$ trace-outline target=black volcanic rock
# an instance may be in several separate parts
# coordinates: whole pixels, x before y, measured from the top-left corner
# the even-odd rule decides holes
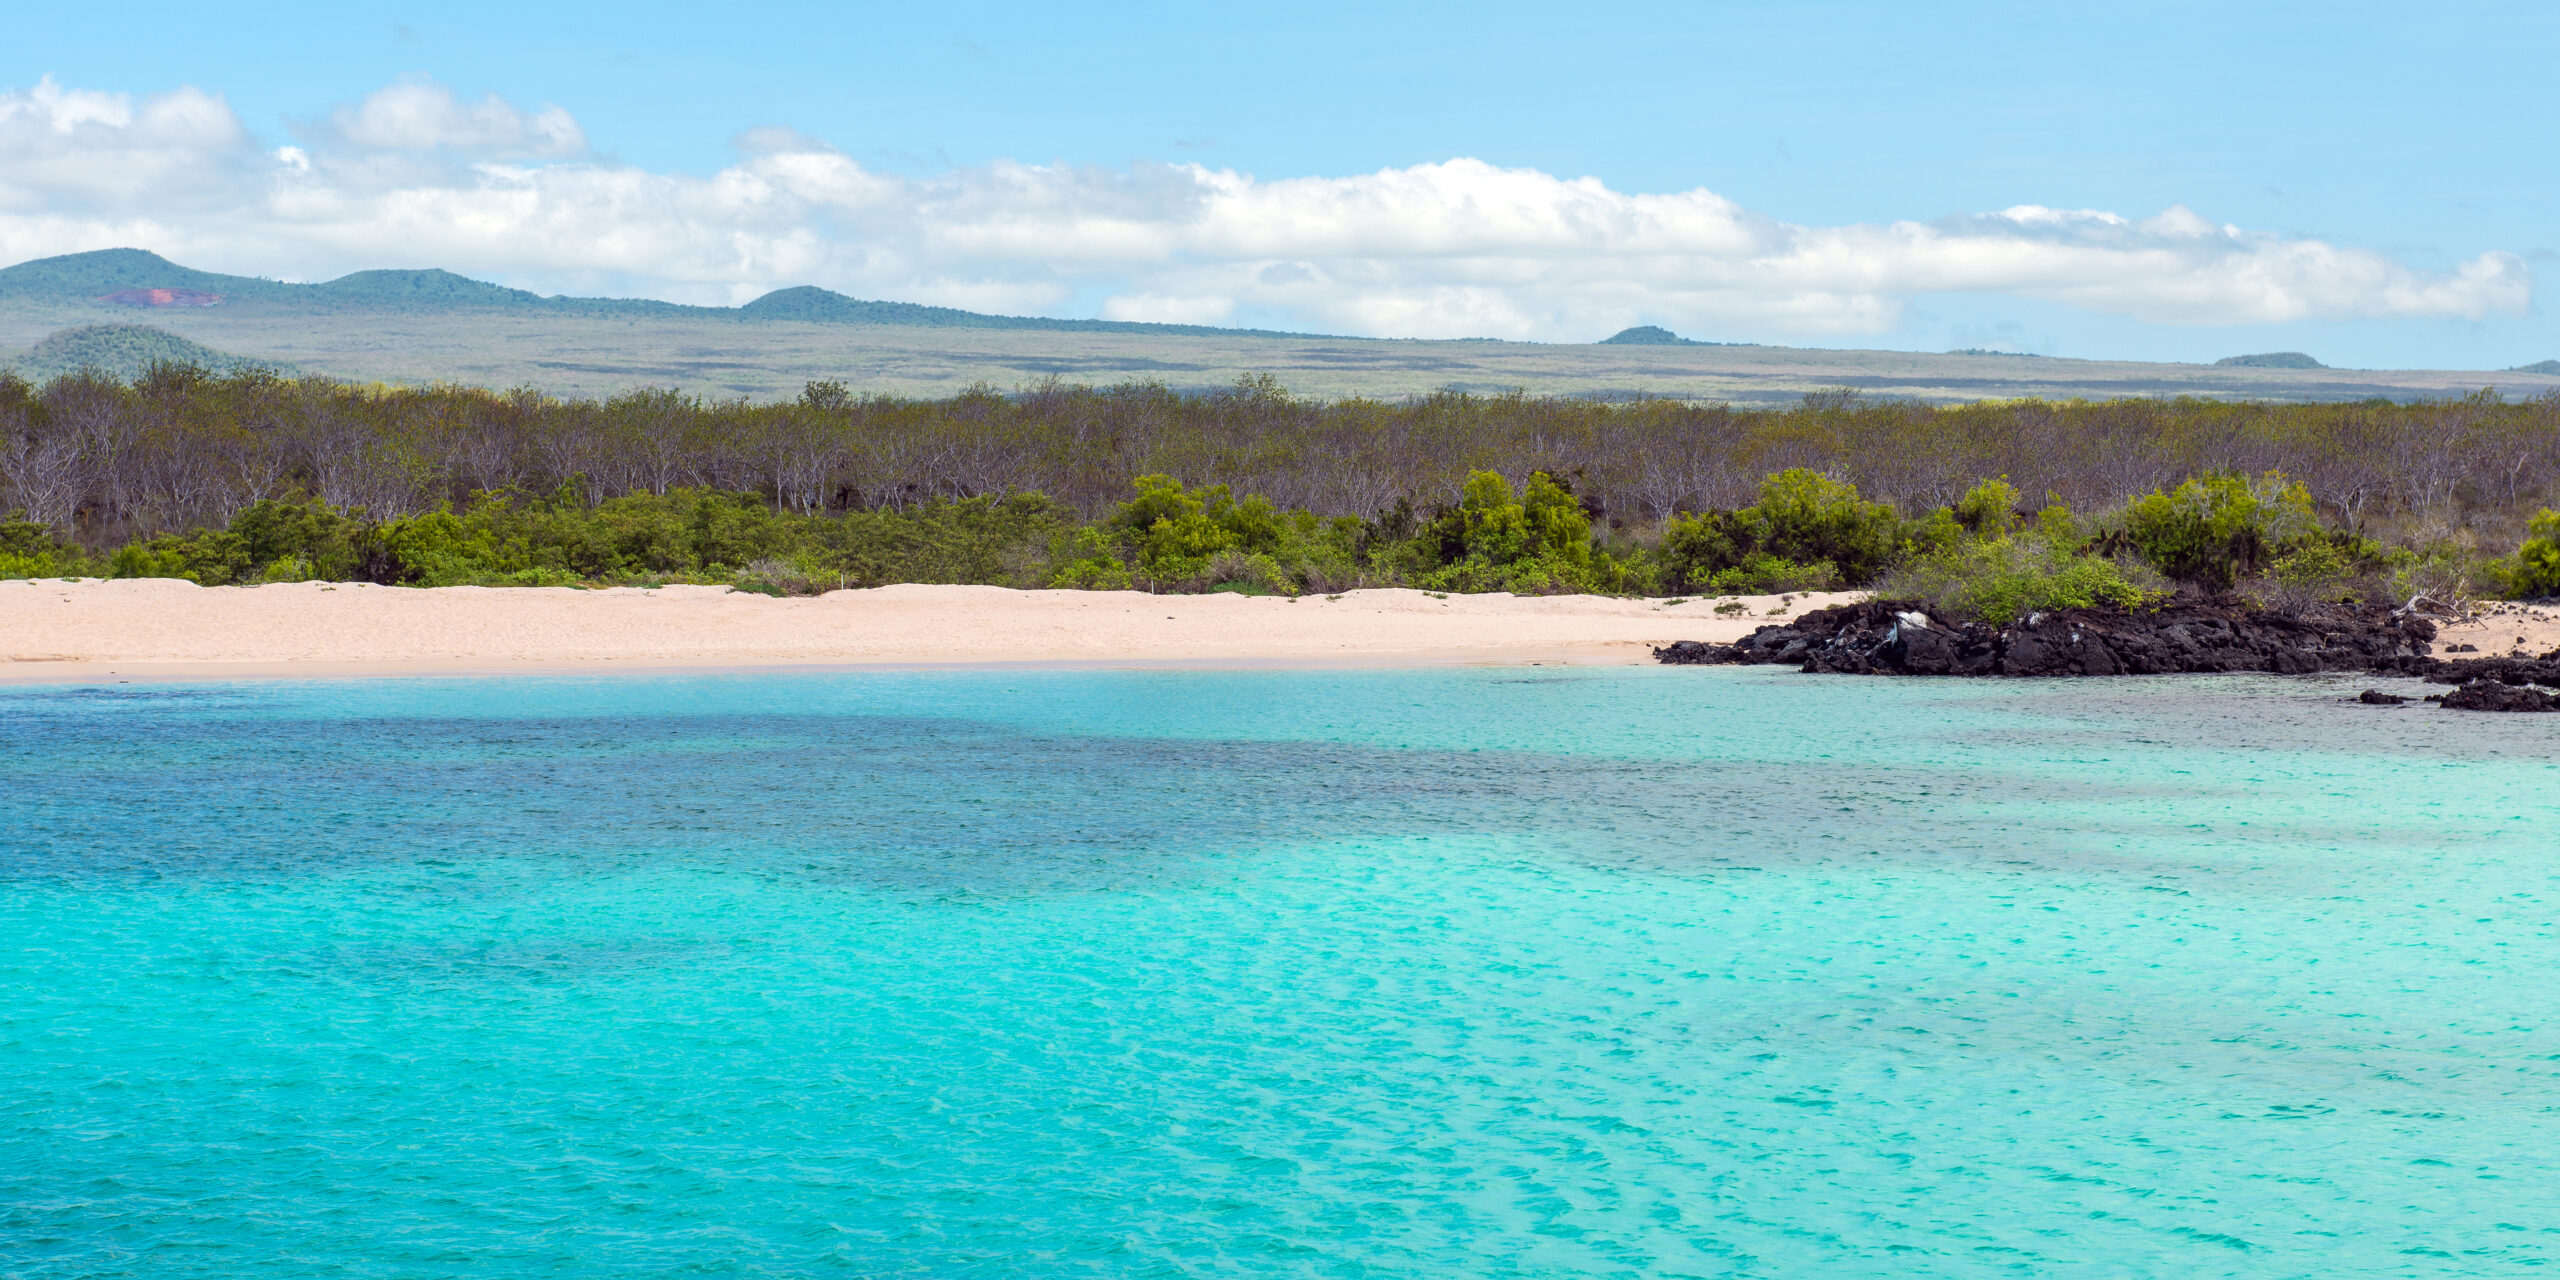
[[[1654,651],[1660,661],[1682,663],[1798,663],[1804,671],[1855,674],[1990,676],[2104,676],[2172,673],[2353,671],[2426,676],[2440,667],[2428,653],[2435,626],[2421,617],[2396,617],[2386,606],[2330,605],[2290,617],[2256,611],[2236,601],[2185,599],[2156,610],[2089,608],[2034,612],[2004,627],[1943,624],[1910,605],[1874,600],[1816,611],[1786,623],[1763,627],[1731,646],[1686,642]]]
[[[2538,658],[2494,658],[2448,661],[2431,656],[2434,623],[2378,605],[2326,605],[2292,616],[2262,612],[2239,600],[2184,597],[2156,610],[2068,609],[2032,613],[2005,627],[1943,624],[1909,603],[1870,601],[1818,610],[1785,623],[1764,626],[1731,645],[1684,640],[1652,651],[1665,664],[1789,664],[1808,672],[1879,675],[2052,677],[2243,672],[2286,674],[2349,672],[2419,676],[2457,689],[2425,700],[2459,711],[2560,712],[2560,696],[2532,686],[2560,690],[2560,648]],[[2411,700],[2369,688],[2355,702],[2395,707]]]
[[[2560,711],[2560,698],[2531,688],[2484,679],[2465,684],[2441,697],[2441,706],[2451,710],[2524,713]]]
[[[2536,658],[2495,657],[2441,662],[2427,677],[2431,682],[2443,684],[2463,684],[2479,681],[2491,681],[2512,686],[2537,685],[2560,689],[2560,649]],[[2465,651],[2471,646],[2459,646]]]
[[[1673,665],[1729,664],[1739,660],[1733,656],[1733,647],[1696,641],[1678,641],[1667,646],[1653,649],[1653,653],[1659,663]]]

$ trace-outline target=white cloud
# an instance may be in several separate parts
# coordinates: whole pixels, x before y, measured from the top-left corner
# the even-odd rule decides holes
[[[1185,163],[1107,170],[1001,162],[920,179],[872,172],[828,145],[779,127],[742,134],[736,164],[707,176],[660,173],[594,159],[577,122],[555,106],[527,112],[493,96],[469,103],[429,80],[402,80],[304,130],[303,145],[262,150],[220,97],[189,88],[143,99],[62,89],[51,81],[0,95],[0,261],[123,244],[152,248],[193,265],[303,279],[379,265],[438,265],[541,289],[624,291],[693,302],[741,302],[773,287],[811,282],[858,295],[1037,313],[1097,295],[1107,317],[1210,322],[1274,314],[1303,327],[1391,336],[1494,336],[1583,340],[1641,320],[1717,335],[1865,335],[1893,329],[1910,299],[1945,293],[2004,293],[2166,324],[2263,323],[2341,317],[2481,316],[2525,309],[2531,273],[2515,254],[2486,252],[2445,273],[2420,270],[2373,252],[2219,226],[2177,205],[2149,218],[2027,205],[1938,221],[1818,226],[1779,222],[1705,190],[1646,195],[1465,158],[1353,176],[1269,180]]]
[[[0,212],[43,220],[88,211],[176,205],[200,210],[209,196],[220,202],[254,164],[245,130],[223,99],[188,86],[136,102],[128,96],[62,89],[49,76],[27,90],[0,91]]]
[[[1112,320],[1201,325],[1221,324],[1230,319],[1235,309],[1235,299],[1223,296],[1173,297],[1142,293],[1122,293],[1106,300],[1101,308],[1102,318]]]
[[[338,107],[331,115],[326,133],[331,139],[353,147],[379,151],[442,151],[496,159],[548,158],[578,155],[588,148],[582,129],[566,110],[548,104],[533,113],[520,110],[492,93],[477,103],[466,104],[445,87],[423,77],[409,77],[374,92],[359,104]]]

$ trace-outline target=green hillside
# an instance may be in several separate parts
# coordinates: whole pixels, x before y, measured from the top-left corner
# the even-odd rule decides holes
[[[2222,358],[2213,363],[2219,367],[2303,370],[2321,370],[2329,367],[2307,353],[2287,351],[2242,355]]]
[[[154,357],[220,364],[246,352],[322,377],[408,386],[452,382],[600,398],[653,387],[761,401],[796,399],[811,380],[835,380],[863,393],[941,397],[981,384],[1012,390],[1058,381],[1104,386],[1135,380],[1206,393],[1267,375],[1301,396],[1398,398],[1448,391],[1721,401],[1741,405],[1793,404],[1808,393],[1853,389],[1865,395],[1950,403],[1988,399],[2206,396],[2223,399],[2322,400],[2454,398],[2491,386],[2513,398],[2560,390],[2560,370],[2355,370],[2083,360],[1981,351],[1953,354],[1699,342],[1647,325],[1594,344],[1328,337],[1197,326],[991,316],[957,309],[858,299],[813,286],[779,290],[740,307],[697,307],[646,300],[546,297],[434,269],[362,271],[320,284],[292,284],[193,270],[129,248],[80,254],[0,268],[0,359],[33,374],[89,362],[135,371]],[[160,339],[83,339],[77,351],[63,333],[93,327],[161,334]]]
[[[126,291],[161,289],[216,296],[221,300],[200,309],[420,316],[475,312],[713,319],[855,325],[1234,337],[1291,337],[1300,335],[1207,326],[1003,316],[919,304],[858,299],[810,285],[777,290],[741,307],[699,307],[653,300],[548,296],[485,282],[440,269],[367,270],[315,284],[295,284],[195,270],[139,249],[113,249],[35,260],[0,270],[0,301],[94,305]]]
[[[1125,333],[1233,337],[1306,337],[1314,335],[1196,325],[1000,316],[921,304],[862,300],[811,285],[775,290],[735,310],[740,317],[813,323],[839,323],[901,326],[1039,330],[1057,332]]]
[[[1669,330],[1656,325],[1642,325],[1625,329],[1594,344],[1604,346],[1665,346],[1688,347],[1745,346],[1757,344],[1712,342],[1683,338]]]
[[[34,381],[87,369],[100,371],[125,380],[136,379],[157,363],[190,364],[221,373],[252,366],[291,372],[291,367],[232,355],[153,327],[133,325],[93,325],[60,331],[44,338],[31,350],[13,357],[0,356],[0,368]]]
[[[441,269],[417,270],[371,270],[353,273],[318,285],[285,287],[308,287],[313,295],[343,304],[377,304],[406,309],[423,306],[504,307],[539,305],[543,300],[539,295],[472,279]]]
[[[252,278],[201,271],[174,264],[156,254],[138,249],[111,249],[28,261],[0,270],[0,298],[45,301],[93,300],[122,290],[162,288],[221,294],[228,300],[251,301],[286,296],[299,286]]]
[[[481,281],[440,269],[366,270],[315,284],[282,282],[192,269],[140,249],[112,249],[34,260],[0,270],[0,303],[67,305],[115,304],[112,295],[138,290],[174,290],[219,297],[218,303],[188,308],[225,312],[416,315],[495,311],[724,316],[737,314],[734,309],[693,307],[643,300],[553,298]]]

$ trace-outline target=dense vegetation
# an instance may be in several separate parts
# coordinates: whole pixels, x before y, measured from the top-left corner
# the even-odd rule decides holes
[[[211,584],[336,577],[413,584],[717,581],[781,593],[901,581],[1292,593],[1397,584],[1452,591],[1720,594],[1877,585],[1979,617],[2072,602],[2136,601],[2183,582],[2292,607],[2318,597],[2560,593],[2560,516],[2541,510],[2560,474],[2560,396],[2510,404],[2488,395],[2428,404],[2282,405],[2171,401],[1985,403],[1948,409],[1823,395],[1784,410],[1446,394],[1406,403],[1297,400],[1262,378],[1214,395],[1053,385],[927,401],[861,397],[821,382],[790,404],[709,402],[666,391],[584,402],[453,388],[396,390],[166,365],[130,384],[87,373],[36,385],[0,377],[0,513],[0,575],[180,576]]]

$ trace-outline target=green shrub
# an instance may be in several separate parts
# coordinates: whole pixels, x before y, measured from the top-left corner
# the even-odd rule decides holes
[[[1940,617],[2002,625],[2030,611],[2109,604],[2135,608],[2153,599],[2155,594],[2128,580],[2114,562],[2081,553],[2031,532],[1967,542],[1919,557],[1878,583],[1878,595],[1920,603]]]
[[[1781,472],[1764,480],[1752,512],[1761,547],[1776,555],[1800,563],[1827,561],[1835,565],[1848,582],[1865,582],[1885,567],[1894,555],[1902,523],[1888,504],[1862,501],[1855,485],[1800,468]]]
[[[2560,511],[2545,508],[2530,518],[2526,538],[2512,559],[2508,574],[2510,591],[2518,598],[2540,598],[2560,595]]]
[[[486,495],[463,511],[448,509],[390,522],[368,535],[401,582],[424,586],[698,581],[767,586],[790,593],[902,581],[1038,586],[1049,581],[1050,546],[1065,530],[1065,520],[1050,501],[1035,494],[935,502],[900,510],[856,511],[832,519],[774,510],[755,494],[677,489],[665,495],[631,495],[586,508],[571,495],[532,500]]]
[[[240,511],[224,529],[200,529],[184,534],[164,534],[117,549],[108,560],[107,576],[180,578],[208,586],[320,580],[381,580],[382,561],[369,530],[358,517],[338,511],[317,499],[262,500]]]
[[[2473,549],[2446,539],[2394,551],[2388,558],[2390,597],[2397,602],[2423,597],[2455,610],[2467,610],[2478,598],[2521,594],[2515,581],[2516,563],[2481,556]]]
[[[225,532],[239,539],[249,567],[242,575],[244,579],[272,580],[349,579],[360,577],[362,522],[314,498],[296,501],[261,500],[235,515]],[[278,577],[272,570],[281,565],[299,577]]]
[[[76,576],[88,567],[87,557],[77,546],[61,539],[50,525],[17,517],[0,517],[0,579]]]
[[[2124,539],[2139,556],[2172,578],[2218,590],[2229,590],[2239,578],[2256,572],[2281,546],[2321,532],[2309,493],[2303,486],[2272,470],[2254,482],[2236,475],[2219,474],[2189,479],[2170,492],[2155,492],[2133,502],[2124,513]]]
[[[503,499],[484,502],[468,518],[446,509],[389,523],[376,532],[376,540],[394,564],[393,579],[402,584],[432,587],[460,585],[496,585],[519,573],[536,572],[529,552],[520,539],[502,543],[491,523],[506,519]],[[549,571],[573,583],[577,576],[557,567]]]
[[[0,550],[0,580],[43,578],[66,576],[50,557],[28,556]]]
[[[2314,589],[2345,576],[2354,568],[2349,558],[2327,539],[2305,539],[2276,557],[2267,569],[2267,578],[2281,586],[2298,589]]]
[[[256,580],[247,539],[226,530],[199,530],[189,535],[168,534],[118,549],[111,558],[108,576],[115,578],[172,578],[188,580],[204,586],[221,586]]]
[[[2048,503],[2036,513],[2032,521],[2033,530],[2038,536],[2057,544],[2077,545],[2087,540],[2088,534],[2083,524],[2058,496],[2049,495]]]
[[[1806,469],[1791,469],[1764,478],[1754,506],[1731,511],[1711,511],[1672,520],[1667,528],[1660,553],[1664,589],[1708,593],[1746,593],[1864,585],[1901,556],[1907,530],[1890,505],[1862,501],[1855,486]],[[1953,541],[1962,526],[1951,513],[1938,529],[1921,535],[1936,541]]]
[[[1132,575],[1099,529],[1087,527],[1076,530],[1066,543],[1058,564],[1046,585],[1058,589],[1127,590],[1135,586]]]
[[[1234,505],[1226,486],[1210,486],[1193,495],[1169,475],[1144,475],[1133,480],[1134,495],[1102,523],[1107,534],[1116,534],[1130,549],[1132,573],[1153,583],[1186,583],[1203,575],[1210,557],[1239,546],[1238,534],[1210,513],[1210,503],[1217,503],[1222,515]]]
[[[2264,604],[2287,616],[2296,615],[2317,602],[2342,600],[2356,593],[2353,580],[2358,567],[2352,538],[2312,537],[2297,540],[2270,562],[2261,581],[2251,589]]]
[[[829,570],[817,555],[803,549],[788,556],[768,557],[750,562],[735,574],[732,584],[741,590],[752,590],[780,596],[816,595],[837,586],[842,578]]]
[[[1345,518],[1326,520],[1304,511],[1284,511],[1260,495],[1236,499],[1224,484],[1189,490],[1171,476],[1147,475],[1133,480],[1134,495],[1101,523],[1102,536],[1125,551],[1125,576],[1154,590],[1246,589],[1285,594],[1326,589],[1355,577],[1360,522]],[[1085,547],[1058,574],[1079,581],[1109,581],[1114,575]]]
[[[811,573],[831,573],[844,585],[870,587],[902,582],[1037,587],[1049,584],[1055,548],[1072,528],[1067,514],[1042,494],[1016,494],[934,502],[900,510],[878,509],[845,513],[835,518],[785,517],[789,533],[809,548]]]
[[[1757,595],[1787,592],[1840,590],[1843,584],[1838,568],[1828,561],[1800,563],[1755,550],[1702,580],[1692,576],[1684,580],[1703,594],[1732,595]]]
[[[1255,595],[1298,595],[1300,584],[1270,556],[1227,550],[1210,559],[1201,582],[1207,591]]]
[[[2019,523],[2015,513],[2022,496],[2005,478],[1981,481],[1948,509],[1951,519],[1968,533],[1978,538],[1995,538],[2011,532]]]
[[[1624,591],[1636,580],[1630,566],[1593,547],[1590,518],[1565,484],[1546,472],[1534,472],[1518,495],[1498,472],[1471,472],[1457,505],[1440,513],[1408,541],[1398,557],[1417,585],[1430,589],[1461,592],[1507,591],[1520,594]]]

